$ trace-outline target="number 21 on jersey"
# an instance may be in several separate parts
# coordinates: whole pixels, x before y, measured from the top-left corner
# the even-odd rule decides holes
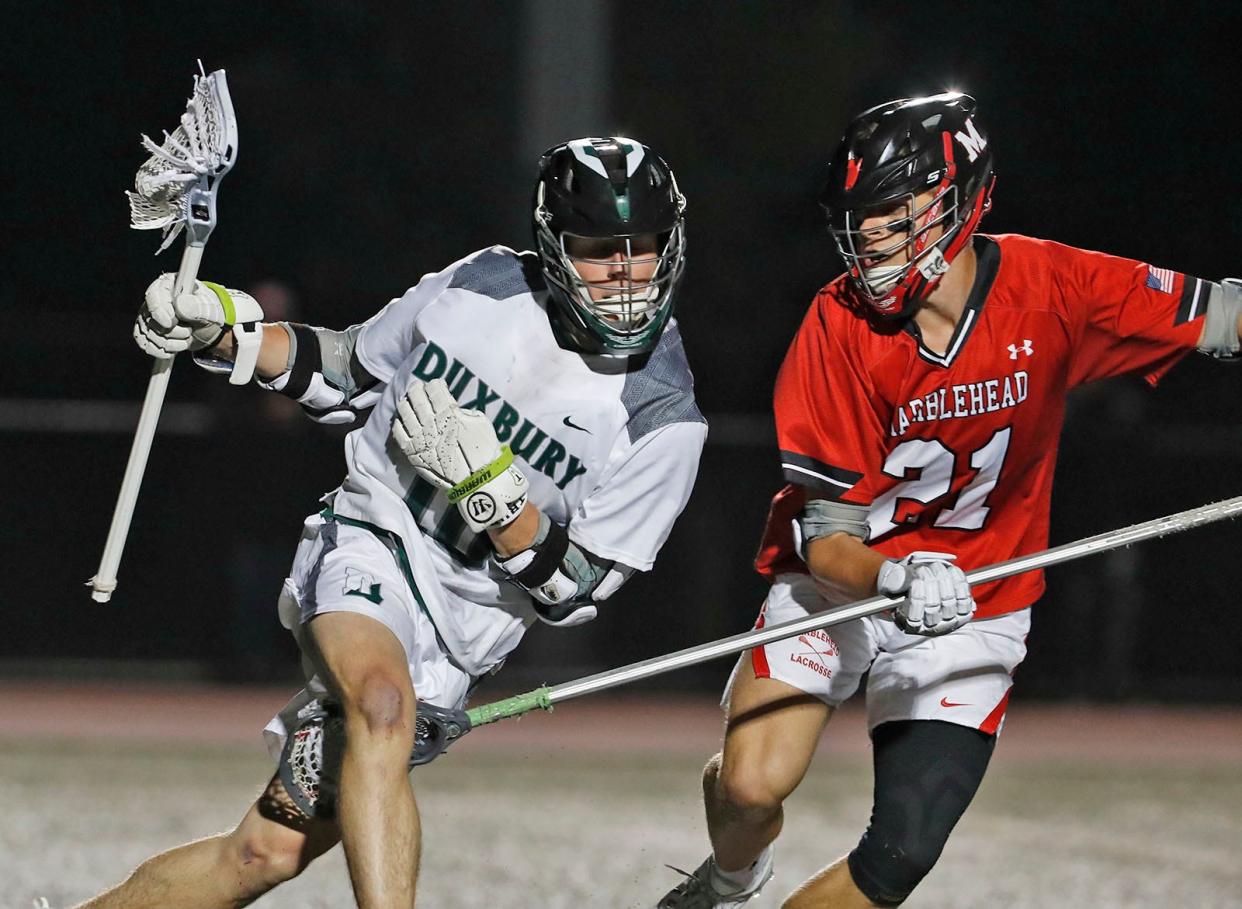
[[[886,475],[903,480],[877,498],[869,514],[870,538],[875,539],[914,519],[913,515],[898,517],[902,501],[910,501],[927,505],[946,495],[951,489],[958,458],[955,452],[936,439],[914,439],[899,444],[890,453],[881,468]],[[1005,427],[995,432],[988,442],[970,455],[969,467],[974,476],[933,520],[933,527],[964,530],[979,530],[984,526],[990,509],[986,500],[998,482],[1010,440],[1011,427]]]

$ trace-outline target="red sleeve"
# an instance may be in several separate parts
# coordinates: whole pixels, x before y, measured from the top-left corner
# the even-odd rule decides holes
[[[855,487],[863,476],[881,461],[885,424],[871,402],[871,383],[857,351],[850,351],[847,338],[833,336],[830,315],[839,304],[822,294],[809,311],[787,353],[776,382],[774,408],[783,475],[787,482],[808,488],[813,496],[865,505],[870,503],[859,499]],[[836,334],[845,334],[844,318],[839,320]]]
[[[1057,245],[1055,275],[1076,334],[1075,352],[1068,385],[1072,386],[1127,373],[1142,373],[1152,385],[1197,344],[1200,334],[1210,285],[1207,281],[1134,260]]]

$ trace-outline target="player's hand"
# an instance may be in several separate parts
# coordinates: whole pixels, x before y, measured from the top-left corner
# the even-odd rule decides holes
[[[175,275],[163,274],[150,284],[146,291],[144,302],[136,319],[133,331],[133,337],[140,348],[157,359],[168,359],[190,347],[193,328],[178,319],[172,300],[172,288]]]
[[[414,378],[398,400],[392,433],[394,441],[420,477],[445,490],[449,500],[457,505],[467,524],[477,533],[504,526],[516,518],[526,503],[529,482],[513,462],[513,456],[508,447],[499,445],[492,422],[482,412],[461,408],[441,379],[426,383]]]
[[[167,359],[184,350],[197,351],[214,347],[235,324],[262,322],[263,312],[257,301],[248,294],[195,280],[184,293],[174,299],[175,274],[165,272],[149,285],[133,331],[135,340],[144,351],[157,358]]]
[[[894,598],[904,595],[905,599],[894,610],[894,621],[904,632],[926,636],[936,636],[949,633],[969,622],[975,611],[976,605],[964,573],[952,563],[956,556],[944,553],[914,552],[897,561],[888,560],[881,566],[877,579],[877,590],[882,595]]]

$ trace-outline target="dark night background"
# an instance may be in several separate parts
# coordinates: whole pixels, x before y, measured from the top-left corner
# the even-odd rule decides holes
[[[695,494],[652,574],[635,580],[594,625],[566,632],[538,626],[512,661],[505,686],[566,679],[746,629],[764,592],[749,566],[770,496],[779,484],[768,407],[775,368],[814,291],[839,270],[813,200],[822,167],[850,115],[886,99],[959,88],[977,96],[1000,174],[987,232],[1020,232],[1125,255],[1215,279],[1242,272],[1236,43],[1225,4],[937,3],[626,3],[532,0],[528,3],[4,5],[5,224],[0,291],[7,350],[0,364],[0,451],[5,467],[0,673],[50,675],[147,672],[237,680],[297,678],[293,645],[276,623],[274,601],[303,517],[342,476],[341,433],[293,418],[256,388],[238,389],[178,361],[111,604],[92,604],[82,584],[96,569],[124,465],[150,365],[128,337],[144,288],[159,270],[175,270],[179,250],[153,259],[159,236],[129,231],[124,194],[145,155],[136,139],[176,124],[197,61],[226,70],[241,132],[237,165],[222,186],[219,226],[207,248],[201,276],[294,299],[298,320],[339,328],[362,320],[425,274],[490,243],[529,247],[529,192],[539,151],[572,135],[623,133],[650,143],[671,163],[689,200],[689,267],[679,312],[702,407],[714,426]],[[1051,570],[1017,696],[1242,701],[1242,667],[1234,644],[1242,527],[1221,525]],[[1192,356],[1154,392],[1132,378],[1077,392],[1067,421],[1053,512],[1053,544],[1234,495],[1242,480],[1242,371]],[[659,686],[719,688],[729,666],[720,662],[660,680]]]

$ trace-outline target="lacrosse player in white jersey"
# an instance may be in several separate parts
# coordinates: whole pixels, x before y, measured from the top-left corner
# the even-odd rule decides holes
[[[316,421],[358,425],[345,441],[346,479],[306,523],[278,608],[305,653],[309,684],[266,729],[269,743],[284,762],[306,715],[327,710],[341,720],[343,742],[323,744],[324,775],[315,803],[293,797],[284,765],[235,830],[171,850],[145,862],[124,882],[86,907],[233,907],[247,903],[297,873],[341,840],[360,908],[413,906],[419,859],[419,820],[407,766],[414,738],[416,700],[449,710],[462,707],[473,682],[499,665],[535,620],[562,626],[588,622],[634,571],[648,570],[690,494],[706,432],[672,310],[685,259],[684,201],[668,164],[639,142],[616,136],[575,140],[547,151],[541,160],[533,207],[536,253],[487,248],[427,277],[362,324],[340,332],[290,323],[263,324],[259,306],[245,294],[203,281],[173,300],[170,275],[153,282],[134,330],[139,346],[160,358],[188,348],[206,369],[256,375],[260,385],[296,399]]]

